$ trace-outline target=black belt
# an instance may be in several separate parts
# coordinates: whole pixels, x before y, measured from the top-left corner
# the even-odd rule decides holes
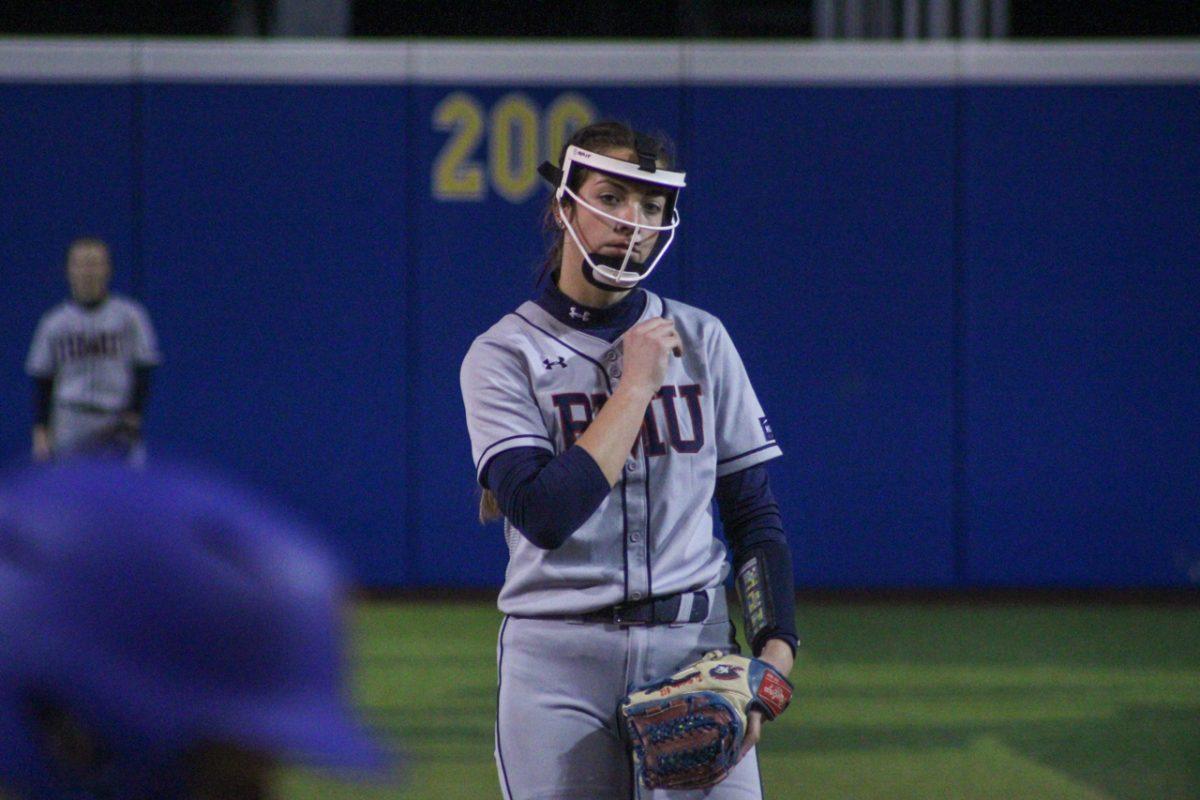
[[[622,603],[580,615],[576,617],[586,622],[600,622],[619,625],[648,625],[701,622],[707,619],[710,605],[708,593],[704,591],[685,592],[672,595]],[[691,596],[691,608],[686,619],[679,619],[684,598]]]
[[[57,402],[54,406],[79,413],[87,413],[99,415],[113,415],[121,413],[98,405],[81,402]]]

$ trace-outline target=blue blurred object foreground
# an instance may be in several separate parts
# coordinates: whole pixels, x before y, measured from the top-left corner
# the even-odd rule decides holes
[[[357,723],[345,693],[342,616],[343,579],[305,524],[215,477],[161,464],[139,472],[113,462],[79,461],[17,472],[0,481],[0,784],[24,797],[183,797],[194,782],[198,754],[205,748],[256,754],[258,758],[362,769],[386,766],[385,750]]]

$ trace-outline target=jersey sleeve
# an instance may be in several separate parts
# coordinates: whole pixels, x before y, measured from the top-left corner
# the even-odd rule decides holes
[[[710,366],[713,376],[717,447],[717,477],[728,475],[783,455],[770,424],[753,389],[741,358],[723,325],[718,324],[718,329],[711,345]]]
[[[158,366],[162,360],[157,341],[157,337],[150,319],[149,315],[143,307],[135,303],[132,307],[132,314],[134,322],[134,337],[133,360],[137,366]]]
[[[482,485],[483,472],[492,456],[511,448],[533,446],[545,448],[553,453],[555,449],[531,388],[526,368],[520,356],[494,341],[478,340],[471,347],[461,366],[460,381],[477,478]]]
[[[25,364],[25,370],[28,375],[37,378],[48,378],[54,375],[56,367],[51,340],[52,323],[49,313],[41,318],[35,332]]]

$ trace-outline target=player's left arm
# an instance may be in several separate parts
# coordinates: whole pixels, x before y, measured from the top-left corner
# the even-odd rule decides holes
[[[135,428],[140,428],[146,402],[149,395],[152,375],[154,369],[153,365],[136,365],[133,370],[133,384],[128,405],[123,415],[123,420],[126,424]]]
[[[706,355],[711,375],[717,451],[717,476],[714,495],[731,552],[746,625],[746,639],[754,656],[790,667],[779,646],[785,645],[793,658],[797,641],[794,616],[794,585],[790,550],[777,503],[771,491],[766,463],[781,455],[779,444],[751,384],[746,368],[725,327],[716,321],[706,336]],[[780,640],[767,650],[768,640]]]
[[[790,548],[784,533],[778,506],[771,492],[766,465],[760,464],[718,479],[715,495],[719,512],[732,552],[738,591],[742,602],[746,639],[755,657],[772,665],[787,678],[793,667],[798,638],[795,623],[795,599]],[[751,711],[742,753],[748,751],[761,737],[762,712]]]
[[[794,583],[790,550],[776,503],[770,489],[765,463],[782,454],[778,442],[754,391],[743,362],[726,329],[718,321],[707,338],[706,353],[712,377],[718,464],[715,497],[731,550],[746,630],[746,639],[754,655],[788,676],[793,666],[796,646]],[[762,713],[751,711],[742,754],[755,744],[761,733]]]
[[[162,360],[156,333],[149,316],[144,307],[137,303],[133,303],[131,312],[133,320],[132,385],[128,404],[122,415],[122,422],[134,435],[139,434],[146,402],[149,395],[152,373]]]
[[[158,366],[162,361],[162,357],[158,342],[158,338],[148,312],[141,304],[134,302],[131,309],[134,336],[132,358],[134,365],[141,366]]]
[[[798,639],[795,623],[794,583],[790,547],[784,532],[780,510],[771,490],[766,464],[759,464],[718,479],[714,495],[727,540],[730,545],[738,593],[742,601],[746,640],[754,656],[761,658],[769,642],[778,642],[771,651],[783,644],[794,657]]]

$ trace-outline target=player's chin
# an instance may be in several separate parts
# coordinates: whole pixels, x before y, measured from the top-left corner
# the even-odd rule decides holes
[[[622,267],[622,261],[619,259],[611,259],[604,265],[617,272],[622,274],[621,283],[612,285],[619,285],[625,288],[634,288],[642,278],[646,270],[646,264],[643,262],[635,262],[631,260]]]

